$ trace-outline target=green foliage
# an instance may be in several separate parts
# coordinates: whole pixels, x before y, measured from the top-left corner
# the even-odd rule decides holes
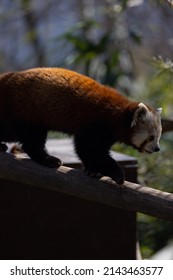
[[[153,61],[153,65],[154,65],[157,70],[158,68],[159,74],[157,75],[161,76],[159,75],[166,74],[166,75],[171,74],[172,76],[173,72],[173,62],[169,59],[168,58],[165,62],[161,56],[157,57],[159,58],[155,58],[154,56]]]
[[[73,47],[73,54],[67,58],[65,63],[69,66],[70,65],[80,65],[84,67],[84,73],[89,76],[94,76],[96,77],[98,73],[97,68],[94,74],[91,69],[94,61],[96,64],[96,59],[100,56],[105,54],[105,50],[109,47],[111,39],[108,33],[103,34],[99,39],[99,41],[95,41],[91,38],[89,34],[91,34],[94,29],[100,28],[98,23],[94,21],[90,20],[89,21],[79,22],[60,38],[70,43]],[[119,55],[117,50],[113,50],[111,54],[113,59],[111,63],[116,63]],[[106,73],[110,71],[111,66],[108,60],[106,54],[103,63],[107,68]],[[111,80],[113,79],[116,80],[116,76],[112,70],[112,74],[107,81],[108,84],[112,84]],[[105,80],[107,78],[103,75]],[[101,65],[98,66],[101,68]]]
[[[149,216],[142,214],[138,214],[138,232],[139,242],[141,246],[142,255],[144,259],[150,258],[153,254],[168,244],[168,240],[171,241],[173,237],[173,227],[172,223],[168,221],[158,220],[157,218]]]
[[[154,58],[152,63],[154,67],[156,72],[155,77],[152,77],[148,84],[147,91],[145,95],[149,102],[155,106],[156,103],[158,107],[162,107],[163,111],[162,112],[162,117],[165,116],[167,117],[172,116],[173,106],[173,93],[172,95],[173,89],[173,63],[172,61],[167,59],[165,62],[160,56],[158,59]]]
[[[112,30],[103,31],[101,26],[98,22],[92,20],[88,20],[79,22],[59,38],[66,43],[70,43],[73,49],[72,54],[67,57],[65,61],[64,66],[74,66],[72,67],[83,66],[83,73],[98,80],[102,83],[108,85],[113,86],[117,85],[119,77],[127,77],[128,75],[133,76],[133,67],[131,69],[130,74],[125,68],[122,64],[122,57],[127,56],[128,58],[126,62],[133,66],[133,60],[130,50],[127,48],[127,44],[123,41],[118,40],[116,37],[115,32]],[[141,42],[140,37],[136,31],[131,30],[129,33],[130,38],[136,43],[138,44]],[[124,1],[124,4],[128,1]]]
[[[30,8],[31,4],[31,1],[29,0],[20,0],[21,4],[21,6],[25,9],[26,9]]]

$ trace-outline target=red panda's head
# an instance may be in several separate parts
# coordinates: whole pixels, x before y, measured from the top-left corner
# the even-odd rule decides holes
[[[156,152],[158,152],[160,149],[159,141],[161,136],[162,127],[161,126],[161,120],[160,116],[162,109],[160,108],[154,110],[148,107],[142,103],[139,103],[137,108],[133,116],[133,120],[131,124],[132,135],[131,142],[133,146],[141,152],[151,153]]]

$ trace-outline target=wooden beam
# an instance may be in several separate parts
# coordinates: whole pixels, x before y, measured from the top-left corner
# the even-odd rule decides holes
[[[124,209],[143,213],[167,220],[173,221],[173,194],[161,191],[147,187],[132,183],[126,181],[122,187],[118,185],[110,179],[105,177],[99,180],[89,177],[82,171],[63,166],[58,169],[50,169],[37,164],[29,159],[16,159],[13,155],[2,152],[0,154],[0,178],[14,182],[18,182],[32,186],[42,188],[50,191],[51,190],[89,200]]]

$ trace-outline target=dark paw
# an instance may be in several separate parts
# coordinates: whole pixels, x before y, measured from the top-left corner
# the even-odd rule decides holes
[[[47,156],[42,160],[41,164],[42,164],[50,168],[58,168],[62,165],[62,161],[58,158],[51,156],[47,155],[49,156]]]
[[[0,152],[6,152],[8,148],[6,144],[2,143],[0,143]]]
[[[103,175],[97,172],[92,171],[85,168],[84,170],[87,175],[93,178],[98,178],[99,179],[103,177]]]
[[[122,177],[118,176],[120,177],[116,176],[113,176],[112,178],[117,184],[122,185],[123,184],[125,180],[124,176]]]
[[[41,165],[51,168],[59,168],[62,164],[61,160],[60,159],[53,156],[51,156],[47,154],[41,155],[43,154],[38,155],[38,153],[36,157],[36,155],[29,155],[31,159]]]
[[[115,181],[117,184],[122,185],[124,183],[125,179],[124,173],[122,169],[119,169],[118,171],[117,169],[115,173],[110,175],[110,176],[114,182]]]

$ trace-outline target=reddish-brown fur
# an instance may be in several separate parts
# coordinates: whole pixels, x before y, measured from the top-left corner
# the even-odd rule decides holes
[[[102,85],[90,78],[69,70],[57,68],[38,68],[20,72],[8,73],[0,76],[0,149],[6,151],[6,146],[3,142],[19,141],[22,145],[24,150],[32,159],[41,164],[51,167],[59,167],[62,162],[60,160],[47,154],[45,146],[47,131],[52,130],[61,131],[74,136],[74,141],[77,154],[81,159],[89,175],[97,175],[98,173],[109,176],[121,185],[124,181],[124,176],[123,172],[116,162],[110,157],[109,152],[110,148],[116,140],[133,145],[131,141],[134,131],[131,126],[134,114],[138,106],[138,102],[133,102],[121,95],[114,89]]]
[[[17,119],[21,118],[31,123],[39,123],[46,126],[50,130],[57,130],[72,134],[76,133],[80,128],[91,122],[102,119],[109,121],[109,125],[114,129],[116,129],[118,140],[126,141],[126,137],[129,142],[129,136],[125,128],[124,117],[126,117],[126,113],[133,112],[136,108],[138,103],[130,101],[113,89],[102,85],[91,79],[75,72],[64,69],[56,68],[37,68],[20,72],[4,74],[0,78],[0,96],[1,101],[0,106],[0,119],[12,117]]]

